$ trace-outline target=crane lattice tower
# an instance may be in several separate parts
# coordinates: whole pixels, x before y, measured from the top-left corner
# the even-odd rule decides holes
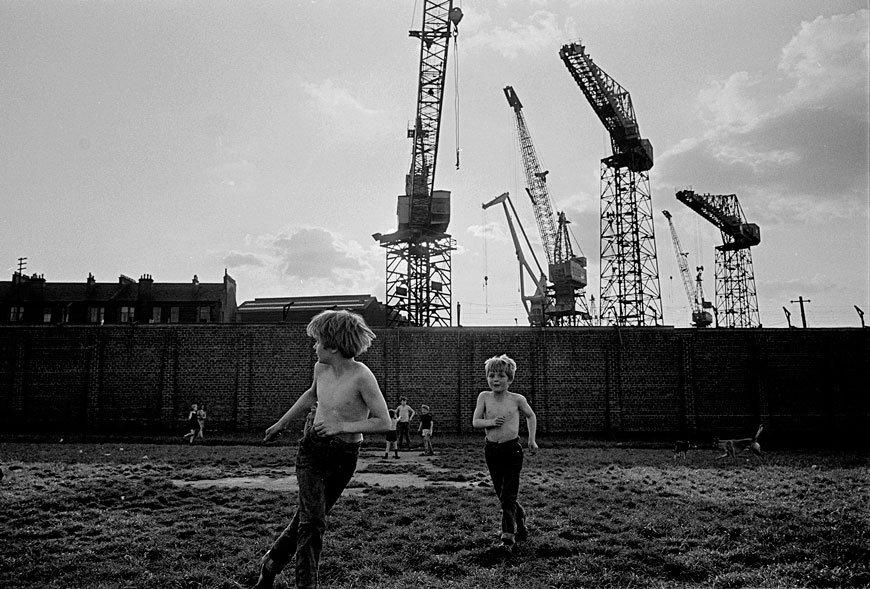
[[[713,322],[712,315],[706,309],[711,306],[703,297],[701,275],[702,267],[697,268],[696,282],[693,282],[688,265],[688,253],[683,248],[669,211],[663,210],[663,214],[667,219],[670,229],[675,253],[685,291],[691,308],[691,321],[693,326],[700,328],[708,327]]]
[[[569,43],[560,48],[560,57],[610,135],[613,155],[601,160],[600,177],[601,196],[600,207],[600,280],[599,313],[601,319],[618,325],[636,326],[659,325],[663,321],[649,177],[649,171],[653,165],[653,151],[651,143],[641,137],[629,93],[593,62],[581,43]]]
[[[512,86],[508,86],[503,89],[508,102],[515,114],[517,138],[526,180],[526,191],[531,201],[537,224],[548,262],[549,294],[549,303],[546,308],[546,324],[551,325],[591,325],[591,318],[585,296],[585,288],[587,284],[586,261],[585,256],[575,256],[567,226],[569,222],[563,213],[555,214],[547,183],[548,172],[542,168],[525,119],[522,104]]]
[[[398,230],[390,234],[374,233],[373,237],[386,249],[386,303],[390,313],[389,325],[448,326],[452,323],[452,252],[455,248],[455,240],[446,232],[450,218],[450,191],[434,191],[434,186],[449,41],[458,34],[457,26],[462,17],[461,9],[452,7],[454,2],[425,0],[423,4],[423,21],[421,30],[410,31],[410,35],[420,40],[420,62],[415,123],[407,133],[412,142],[411,170],[406,177],[405,194],[398,197]]]
[[[715,247],[715,306],[718,314],[722,315],[719,325],[724,327],[745,328],[761,327],[752,259],[750,247],[760,244],[760,227],[756,224],[747,222],[736,195],[696,194],[693,190],[687,189],[676,192],[676,198],[720,229],[723,244]]]

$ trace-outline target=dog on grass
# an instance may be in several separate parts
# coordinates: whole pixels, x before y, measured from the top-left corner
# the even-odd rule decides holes
[[[687,453],[690,448],[695,448],[696,446],[688,441],[680,440],[674,441],[673,457],[676,461],[677,458],[685,459],[687,457]]]
[[[763,429],[763,424],[759,426],[754,438],[728,439],[714,439],[714,445],[725,453],[716,458],[718,459],[726,458],[730,456],[735,463],[738,456],[749,450],[761,459],[762,457],[761,448],[758,439]]]

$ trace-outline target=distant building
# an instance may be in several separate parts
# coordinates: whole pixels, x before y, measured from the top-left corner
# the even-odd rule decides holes
[[[41,275],[28,276],[16,271],[11,282],[0,282],[0,324],[66,324],[181,323],[231,323],[237,321],[236,282],[226,272],[221,283],[201,283],[195,274],[191,283],[156,283],[150,275],[144,275],[137,281],[122,274],[117,283],[100,283],[90,274],[84,283],[50,283]]]
[[[245,301],[238,308],[239,321],[243,323],[287,323],[306,324],[317,314],[328,309],[344,309],[361,315],[370,327],[384,327],[388,325],[387,319],[388,307],[381,303],[373,295],[363,294],[361,295],[343,295],[296,297],[258,298],[252,301]]]

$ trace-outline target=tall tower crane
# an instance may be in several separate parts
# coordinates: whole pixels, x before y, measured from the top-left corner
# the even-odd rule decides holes
[[[708,327],[713,321],[711,313],[707,310],[713,305],[703,299],[703,292],[701,288],[701,267],[697,268],[698,273],[696,279],[697,285],[693,283],[688,264],[688,254],[683,249],[669,210],[662,211],[668,222],[683,284],[692,310],[691,319],[693,325],[699,328]]]
[[[642,326],[659,324],[663,321],[648,171],[653,167],[653,148],[649,141],[641,137],[629,93],[593,62],[580,42],[564,45],[560,50],[560,57],[610,135],[612,155],[601,160],[601,237],[601,268],[599,314],[602,319],[620,325]]]
[[[554,305],[549,309],[546,323],[552,325],[590,325],[591,319],[585,297],[585,288],[587,284],[586,261],[585,256],[575,256],[567,226],[569,222],[562,211],[555,216],[547,184],[548,171],[542,170],[522,109],[522,104],[513,88],[508,86],[503,89],[508,102],[515,114],[518,139],[526,180],[526,191],[531,201],[543,245],[547,256],[549,280],[552,284]]]
[[[483,210],[498,204],[502,205],[514,245],[517,259],[519,263],[519,274],[521,299],[527,314],[529,324],[534,327],[547,325],[548,318],[552,313],[552,301],[547,291],[547,278],[531,246],[530,242],[508,193],[506,192],[482,205]],[[512,219],[511,210],[519,226],[536,267],[532,267],[526,258]],[[528,276],[530,280],[534,285],[534,291],[531,295],[527,293],[524,271]]]
[[[736,195],[725,195],[697,194],[691,189],[676,191],[676,198],[721,230],[722,245],[716,246],[715,263],[716,308],[724,317],[722,323],[724,327],[751,328],[761,327],[750,247],[760,244],[760,227],[756,224],[747,222]]]
[[[398,196],[398,230],[389,234],[374,233],[372,237],[386,249],[386,305],[395,311],[389,323],[423,326],[449,326],[452,319],[451,253],[455,248],[455,241],[446,233],[450,218],[450,191],[434,190],[434,186],[449,41],[457,35],[462,12],[449,1],[424,0],[422,29],[410,31],[410,36],[420,39],[420,62],[415,123],[408,131],[408,138],[412,140],[411,168],[406,177],[405,194]]]

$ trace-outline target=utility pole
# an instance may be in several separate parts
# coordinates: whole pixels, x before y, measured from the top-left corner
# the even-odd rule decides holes
[[[794,327],[791,322],[791,314],[789,310],[784,306],[782,308],[784,312],[785,313],[789,328],[793,328]]]
[[[807,328],[807,325],[805,312],[804,303],[809,303],[812,301],[808,299],[804,300],[800,295],[797,301],[793,300],[789,301],[792,303],[799,303],[800,305],[802,324],[803,328]]]
[[[856,305],[853,305],[860,318],[861,322],[861,327],[865,329],[864,313],[865,312]]]

